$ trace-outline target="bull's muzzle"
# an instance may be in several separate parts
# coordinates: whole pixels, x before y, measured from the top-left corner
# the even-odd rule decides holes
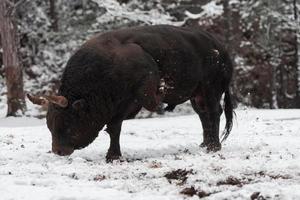
[[[52,145],[52,152],[60,156],[65,156],[70,155],[74,152],[74,148],[72,147],[68,147],[68,146],[66,147],[62,146]]]

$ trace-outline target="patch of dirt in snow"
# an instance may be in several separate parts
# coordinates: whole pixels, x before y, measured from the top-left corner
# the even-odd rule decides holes
[[[300,110],[238,110],[236,122],[231,135],[225,143],[221,151],[214,153],[208,153],[199,147],[202,140],[202,131],[199,119],[196,115],[162,118],[130,120],[124,122],[121,137],[121,145],[123,156],[122,160],[111,163],[105,163],[105,157],[109,144],[109,136],[104,132],[100,132],[99,137],[87,148],[74,152],[71,156],[61,157],[51,154],[51,137],[44,120],[29,118],[0,118],[0,188],[1,200],[18,199],[60,200],[65,199],[79,200],[118,199],[124,200],[133,199],[159,200],[174,199],[212,199],[216,200],[231,199],[300,199]],[[222,118],[220,127],[224,127],[224,118]]]
[[[176,184],[179,185],[183,185],[186,181],[188,177],[189,174],[193,174],[193,170],[191,169],[192,170],[180,169],[176,169],[178,170],[174,170],[165,174],[164,177],[166,177],[168,179],[169,183],[172,183],[172,180],[175,180],[180,181]]]
[[[206,193],[205,191],[197,190],[192,186],[190,187],[185,188],[179,193],[181,194],[188,195],[186,196],[191,196],[191,197],[195,195],[196,195],[200,198],[202,198],[210,196],[213,193]]]

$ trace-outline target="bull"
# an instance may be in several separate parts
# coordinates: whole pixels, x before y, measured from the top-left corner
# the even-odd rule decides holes
[[[150,111],[155,111],[159,104],[164,103],[168,104],[166,110],[173,110],[175,106],[189,100],[195,112],[199,115],[203,129],[203,141],[201,146],[209,151],[217,151],[221,149],[221,142],[227,138],[232,127],[233,108],[229,88],[233,69],[230,57],[222,44],[211,35],[203,30],[165,25],[158,25],[154,26],[136,27],[112,31],[97,35],[83,44],[68,61],[62,76],[60,88],[57,95],[43,96],[27,95],[34,104],[49,105],[46,117],[48,127],[52,136],[52,151],[56,154],[63,156],[72,154],[74,150],[86,147],[97,137],[100,130],[106,125],[106,130],[110,137],[110,146],[106,156],[107,162],[120,158],[121,154],[119,141],[122,123],[125,119],[134,117],[143,107]],[[224,108],[226,124],[221,140],[219,138],[219,128],[220,118]],[[220,104],[222,97],[224,93],[224,105]]]

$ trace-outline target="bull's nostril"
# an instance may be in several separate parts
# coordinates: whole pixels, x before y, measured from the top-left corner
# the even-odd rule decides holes
[[[60,147],[58,148],[55,146],[52,147],[52,152],[57,155],[62,156],[64,156],[72,154],[74,150],[74,148],[70,147]]]
[[[52,152],[57,155],[62,156],[63,152],[61,150],[53,149]]]

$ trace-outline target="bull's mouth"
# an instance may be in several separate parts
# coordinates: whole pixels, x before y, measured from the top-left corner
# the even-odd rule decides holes
[[[52,152],[57,155],[62,156],[66,156],[70,155],[74,152],[74,148],[72,147],[57,147],[53,146],[52,148]]]

